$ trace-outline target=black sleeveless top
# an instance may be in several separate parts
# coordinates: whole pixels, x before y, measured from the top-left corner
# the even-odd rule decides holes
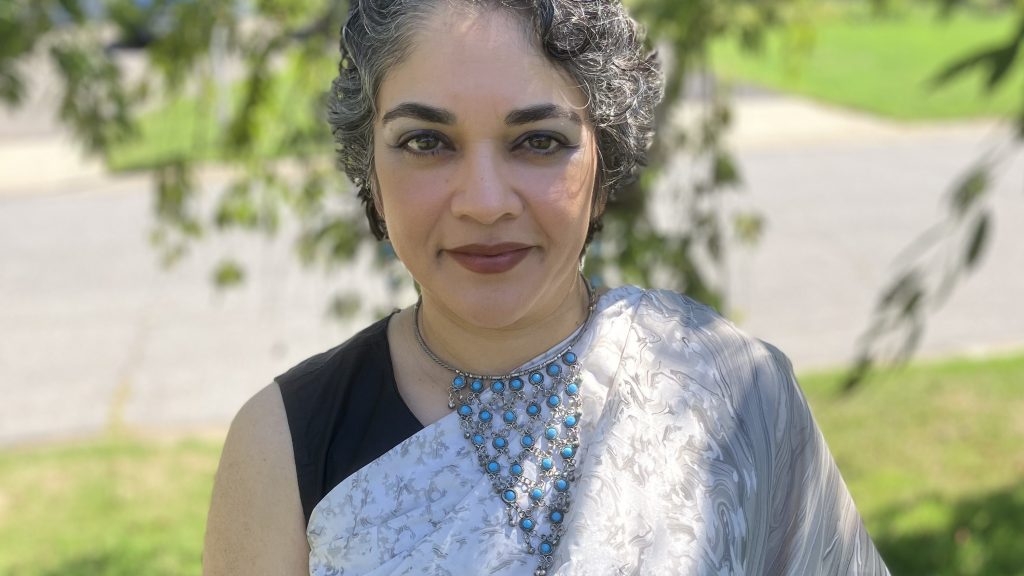
[[[300,496],[307,524],[316,504],[343,480],[423,428],[399,395],[394,375],[387,335],[388,317],[373,324],[341,345],[306,360],[275,379],[280,388],[291,434]]]

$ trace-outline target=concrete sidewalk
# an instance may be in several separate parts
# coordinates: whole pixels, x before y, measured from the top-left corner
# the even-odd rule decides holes
[[[232,235],[209,238],[175,270],[162,271],[147,240],[151,225],[151,180],[143,175],[110,177],[58,136],[4,137],[0,130],[0,298],[0,424],[0,445],[89,434],[111,427],[170,431],[223,430],[244,400],[295,362],[336,344],[371,319],[371,312],[342,324],[325,318],[325,305],[337,291],[358,291],[379,304],[388,284],[363,260],[328,275],[303,269],[296,263],[287,228],[276,241]],[[728,268],[730,298],[744,329],[779,346],[791,356],[798,371],[846,362],[897,253],[937,219],[948,184],[982,153],[991,139],[1006,136],[989,122],[905,127],[789,98],[752,96],[737,103],[734,142],[745,180],[744,206],[762,210],[769,224],[763,241],[752,250],[734,247]],[[1024,214],[1024,163],[1018,153],[994,182],[993,202],[998,218],[992,244],[979,271],[967,279],[947,306],[932,316],[922,350],[924,356],[1024,349],[1024,319],[1017,295],[1024,293],[1024,227],[1014,225]],[[228,253],[242,260],[250,271],[244,288],[218,294],[208,281],[212,265]],[[226,180],[213,171],[203,177],[204,188],[213,195]]]
[[[0,196],[61,192],[74,192],[77,186],[83,182],[100,182],[109,179],[101,162],[97,159],[88,158],[77,144],[63,135],[47,137],[36,137],[0,140]]]

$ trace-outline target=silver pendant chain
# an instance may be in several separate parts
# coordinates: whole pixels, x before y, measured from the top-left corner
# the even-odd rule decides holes
[[[438,357],[425,342],[420,327],[421,300],[415,304],[415,337],[423,352],[438,365],[455,374],[449,387],[449,408],[458,412],[464,436],[471,444],[480,465],[506,509],[509,525],[519,527],[526,541],[527,552],[541,556],[534,576],[545,576],[552,563],[552,555],[564,532],[564,520],[572,501],[572,490],[577,479],[576,467],[582,409],[580,365],[573,347],[588,327],[596,305],[596,296],[584,279],[589,300],[586,318],[569,340],[557,353],[525,368],[501,375],[479,375],[455,368]]]

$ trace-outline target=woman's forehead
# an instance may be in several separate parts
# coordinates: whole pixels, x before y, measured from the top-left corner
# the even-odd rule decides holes
[[[544,56],[521,19],[501,10],[464,9],[451,7],[448,2],[443,4],[417,28],[405,58],[386,74],[378,93],[378,104],[381,110],[406,102],[420,102],[441,108],[492,108],[503,116],[507,110],[545,103],[583,111],[587,102],[584,94],[566,73]]]

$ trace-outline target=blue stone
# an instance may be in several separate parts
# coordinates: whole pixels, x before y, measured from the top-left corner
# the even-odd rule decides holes
[[[526,517],[528,518],[523,518],[520,524],[523,530],[527,531],[531,531],[534,529],[535,525],[534,521],[530,518]]]
[[[579,393],[579,387],[576,383],[572,383],[567,385],[565,389],[566,393],[573,396]]]
[[[566,491],[569,487],[569,482],[563,479],[558,479],[554,484],[555,489],[562,492]]]
[[[483,383],[479,380],[474,380],[471,384],[471,390],[474,392],[480,392],[483,388]]]
[[[537,404],[533,403],[532,403],[527,407],[527,411],[530,416],[535,416],[540,413],[540,408]]]
[[[561,401],[560,397],[557,395],[553,395],[548,398],[548,399],[547,403],[552,407],[556,407],[560,405]]]
[[[489,422],[492,418],[492,414],[488,411],[486,410],[482,410],[479,415],[479,419],[484,422]]]
[[[529,378],[531,383],[535,385],[541,384],[544,380],[543,375],[535,372],[531,374]]]
[[[523,382],[520,378],[515,378],[510,380],[509,384],[510,388],[514,391],[519,391],[523,389]]]
[[[539,488],[535,488],[531,491],[530,495],[533,500],[540,500],[542,499],[544,494],[542,490]]]
[[[462,389],[465,385],[466,381],[463,376],[459,375],[454,378],[452,383],[452,387],[457,390]]]
[[[561,451],[562,458],[568,459],[572,458],[575,452],[573,447],[569,446],[565,446]]]
[[[512,490],[505,490],[502,495],[503,500],[510,503],[516,501],[516,493]]]
[[[554,440],[558,435],[558,430],[552,427],[548,427],[545,432],[545,437],[549,440]]]
[[[562,512],[557,510],[550,513],[549,517],[552,522],[558,524],[556,523],[561,523],[564,517]]]
[[[473,436],[472,440],[475,445],[480,446],[484,444],[485,440],[483,436],[478,434]]]
[[[525,435],[521,438],[521,442],[523,446],[528,448],[529,447],[533,446],[534,442],[534,438],[530,435]]]
[[[578,422],[578,418],[574,415],[567,415],[564,420],[565,425],[569,427],[575,427]]]
[[[547,373],[553,377],[558,376],[561,372],[561,367],[556,364],[552,364],[547,367]]]
[[[541,465],[544,470],[550,470],[553,468],[554,464],[553,460],[550,458],[545,458],[541,460]]]
[[[545,541],[541,543],[538,549],[542,555],[548,555],[552,553],[553,547],[551,543]]]
[[[507,446],[507,442],[504,438],[498,437],[493,440],[493,446],[497,449],[502,449]]]
[[[567,352],[563,357],[566,364],[570,365],[574,364],[577,360],[577,356],[572,352]]]
[[[516,476],[521,476],[523,473],[523,467],[518,463],[513,463],[510,468],[510,473]]]
[[[500,470],[500,466],[496,461],[492,461],[487,464],[486,468],[489,473],[494,474],[498,473]]]
[[[459,414],[464,417],[470,416],[473,412],[472,408],[468,405],[465,404],[459,407]]]
[[[492,383],[492,390],[497,393],[500,393],[504,391],[505,385],[503,381],[497,380]]]
[[[516,421],[516,415],[514,411],[509,410],[504,413],[503,418],[505,422],[511,424]]]

